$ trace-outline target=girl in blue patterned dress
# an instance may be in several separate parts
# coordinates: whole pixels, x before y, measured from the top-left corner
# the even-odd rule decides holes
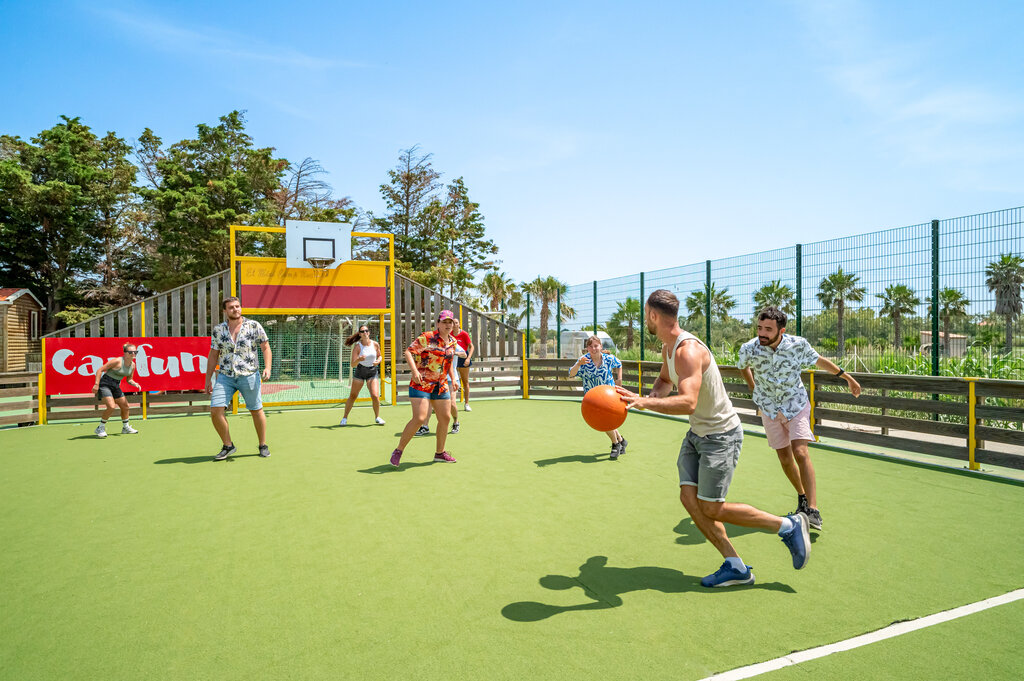
[[[604,385],[621,385],[622,373],[622,363],[613,355],[603,351],[602,340],[597,336],[592,336],[587,339],[584,347],[587,352],[570,368],[568,376],[573,377],[578,375],[583,379],[584,393],[597,386]],[[625,452],[627,442],[616,430],[606,432],[612,443],[610,459],[615,460]]]

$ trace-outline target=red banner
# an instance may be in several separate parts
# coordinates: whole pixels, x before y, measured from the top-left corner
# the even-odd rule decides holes
[[[144,338],[47,338],[45,342],[46,354],[44,364],[47,395],[76,394],[91,393],[99,369],[109,360],[123,356],[122,346],[127,342],[133,343],[138,351],[134,379],[144,391],[165,390],[204,390],[210,337],[148,337]],[[121,388],[127,392],[135,390],[123,380]]]

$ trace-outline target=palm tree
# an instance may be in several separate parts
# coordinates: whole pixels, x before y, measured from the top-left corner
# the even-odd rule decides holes
[[[539,358],[546,358],[548,327],[550,312],[550,304],[566,293],[569,286],[556,278],[551,276],[543,278],[539,276],[535,279],[523,285],[523,289],[537,300],[541,304],[539,334],[540,346],[538,352]],[[563,305],[563,314],[566,309]]]
[[[755,317],[763,309],[770,306],[778,309],[789,316],[795,313],[795,293],[788,285],[781,284],[781,280],[773,280],[770,284],[764,285],[754,293],[753,297],[755,304]]]
[[[914,313],[915,309],[921,302],[915,291],[904,284],[896,284],[887,286],[882,294],[876,294],[876,297],[885,301],[879,313],[888,315],[892,319],[894,328],[894,348],[898,350],[902,347],[903,339],[901,332],[902,319],[906,315]]]
[[[478,288],[488,304],[491,312],[499,311],[502,302],[506,300],[511,307],[518,307],[522,305],[521,298],[521,293],[513,280],[504,273],[495,271],[485,274]]]
[[[609,333],[617,343],[621,343],[624,349],[631,349],[634,344],[634,325],[639,326],[642,315],[642,307],[639,300],[628,296],[625,301],[617,303],[617,310],[611,316],[607,325]]]
[[[711,318],[723,321],[728,317],[729,311],[737,305],[736,300],[728,294],[728,287],[720,290],[716,289],[713,282],[710,289]],[[703,318],[707,307],[707,286],[703,289],[695,290],[686,299],[685,304],[689,313],[685,321],[692,323]]]
[[[844,318],[846,302],[862,302],[867,288],[858,286],[859,276],[851,273],[845,273],[840,266],[837,271],[823,278],[819,284],[819,290],[817,297],[825,309],[835,308],[837,312],[837,343],[838,357],[843,358],[845,351]]]
[[[995,313],[1005,317],[1005,346],[1004,351],[1007,355],[1012,351],[1013,331],[1013,322],[1022,314],[1022,298],[1021,291],[1024,284],[1024,257],[1011,254],[1001,254],[998,260],[989,263],[986,269],[988,291],[996,293],[996,302]]]
[[[967,310],[970,302],[963,293],[956,288],[946,288],[940,289],[938,299],[939,303],[938,314],[942,321],[943,331],[942,347],[944,352],[948,357],[950,350],[950,334],[952,322],[968,317]],[[932,299],[927,299],[929,306],[929,313],[931,314]]]

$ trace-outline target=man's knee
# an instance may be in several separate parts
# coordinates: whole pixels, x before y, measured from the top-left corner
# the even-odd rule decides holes
[[[785,448],[776,450],[779,459],[781,463],[785,464],[792,460],[794,455],[792,447],[788,446]]]
[[[702,500],[698,500],[701,512],[707,517],[712,520],[718,520],[722,514],[723,502],[710,502]]]
[[[698,508],[697,489],[695,486],[689,485],[680,485],[680,500],[686,509],[691,513]]]

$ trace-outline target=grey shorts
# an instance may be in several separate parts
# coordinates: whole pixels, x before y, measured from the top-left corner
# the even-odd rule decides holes
[[[123,392],[120,386],[120,382],[110,378],[104,374],[101,379],[97,393],[97,398],[101,401],[106,397],[110,397],[116,400],[124,396]]]
[[[680,485],[696,486],[698,499],[715,502],[724,501],[739,457],[743,438],[742,425],[722,433],[707,434],[704,438],[689,430],[682,444],[677,462]]]

